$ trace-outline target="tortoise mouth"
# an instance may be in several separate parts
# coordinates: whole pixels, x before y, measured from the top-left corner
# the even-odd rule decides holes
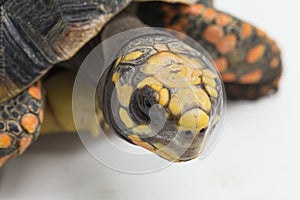
[[[192,131],[187,131],[179,132],[175,130],[170,130],[168,125],[169,123],[167,122],[162,130],[157,134],[153,137],[143,138],[143,142],[144,141],[154,147],[152,152],[165,159],[172,162],[182,162],[191,160],[197,158],[201,153],[204,146],[204,140],[205,130],[200,131],[196,136]]]
[[[201,153],[201,145],[191,145],[191,146],[187,148],[183,148],[179,146],[177,146],[174,148],[172,148],[168,146],[162,147],[157,149],[154,153],[163,158],[169,161],[174,162],[183,162],[191,160],[197,158]]]

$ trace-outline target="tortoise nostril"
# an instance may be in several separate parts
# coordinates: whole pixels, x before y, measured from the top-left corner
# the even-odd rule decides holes
[[[192,131],[188,130],[190,131],[185,131],[185,135],[187,136],[191,136],[192,135]]]
[[[188,142],[188,143],[192,142],[192,139],[193,141],[195,135],[193,133],[191,130],[189,130],[181,132],[180,137],[183,143],[184,141],[185,143]]]

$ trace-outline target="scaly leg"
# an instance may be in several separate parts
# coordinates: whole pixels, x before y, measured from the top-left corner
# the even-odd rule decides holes
[[[271,39],[261,30],[237,18],[225,13],[203,5],[204,4],[197,4],[190,6],[175,4],[175,5],[164,3],[146,3],[140,5],[139,12],[139,16],[143,21],[152,26],[159,26],[185,33],[200,43],[208,52],[213,59],[221,74],[225,84],[227,97],[231,99],[255,99],[273,92],[277,90],[278,84],[281,75],[282,67],[279,49],[275,42]]]
[[[30,87],[26,90],[15,97],[11,99],[0,104],[0,167],[10,158],[22,154],[31,143],[36,140],[39,135],[40,130],[40,126],[43,121],[43,100],[44,98],[42,92],[41,82],[39,81]]]

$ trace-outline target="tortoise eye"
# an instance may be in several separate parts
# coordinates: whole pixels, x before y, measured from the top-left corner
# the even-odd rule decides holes
[[[156,92],[150,87],[146,86],[141,89],[135,91],[132,95],[129,108],[129,111],[136,123],[141,124],[149,124],[150,122],[149,111],[151,107],[155,104],[157,104],[157,102],[155,98],[155,94]]]
[[[143,106],[145,111],[149,112],[149,110],[152,105],[149,100],[145,97],[143,97]]]

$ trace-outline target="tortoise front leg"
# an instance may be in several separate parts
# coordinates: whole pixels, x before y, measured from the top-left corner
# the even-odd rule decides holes
[[[208,52],[213,59],[221,74],[225,85],[227,97],[231,99],[255,99],[273,92],[277,90],[278,84],[281,75],[282,67],[279,49],[275,42],[271,39],[261,30],[239,19],[228,14],[203,5],[204,4],[197,4],[190,6],[175,4],[175,5],[163,3],[140,4],[139,15],[144,21],[152,26],[160,26],[182,32],[188,35],[200,43]]]
[[[0,167],[10,158],[22,154],[31,143],[36,140],[39,135],[40,130],[40,126],[43,121],[43,101],[44,97],[42,93],[41,81],[39,81],[15,97],[0,104]]]

